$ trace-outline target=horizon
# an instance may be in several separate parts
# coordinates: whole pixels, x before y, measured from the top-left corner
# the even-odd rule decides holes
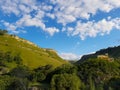
[[[70,60],[77,59],[81,57],[83,55],[92,53],[104,48],[112,47],[120,45],[120,1],[118,0],[103,0],[105,1],[97,0],[88,0],[90,1],[84,0],[69,0],[69,2],[66,1],[68,0],[45,0],[47,1],[41,0],[42,1],[36,0],[23,0],[19,1],[13,0],[9,0],[5,1],[4,0],[0,1],[0,25],[1,29],[6,29],[11,34],[15,34],[22,38],[23,38],[30,41],[43,48],[50,48],[56,50],[58,53],[58,55],[65,59]]]

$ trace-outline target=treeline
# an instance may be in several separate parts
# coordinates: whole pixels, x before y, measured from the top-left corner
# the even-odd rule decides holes
[[[119,90],[120,88],[120,60],[116,60],[111,62],[107,60],[97,59],[90,59],[83,62],[79,64],[71,65],[72,64],[63,65],[54,69],[52,66],[52,65],[41,66],[37,68],[33,69],[31,69],[23,64],[22,59],[20,56],[20,53],[14,54],[11,52],[6,52],[0,51],[0,74],[0,90]],[[11,67],[10,65],[12,65],[12,69]]]

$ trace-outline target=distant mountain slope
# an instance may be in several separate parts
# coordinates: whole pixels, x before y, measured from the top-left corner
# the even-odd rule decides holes
[[[18,37],[14,35],[10,35],[6,34],[4,35],[0,35],[0,50],[5,52],[10,51],[14,54],[15,53],[20,53],[20,55],[23,60],[24,65],[26,65],[30,67],[31,68],[36,68],[36,67],[45,65],[50,64],[54,66],[54,67],[59,66],[65,63],[68,63],[62,59],[57,55],[56,51],[55,51],[51,49],[47,49],[41,48],[31,42]]]
[[[114,47],[110,47],[106,49],[102,49],[93,54],[90,54],[82,56],[82,58],[76,63],[79,63],[90,58],[95,58],[99,55],[103,55],[108,54],[109,57],[117,59],[120,59],[120,46],[116,46]]]

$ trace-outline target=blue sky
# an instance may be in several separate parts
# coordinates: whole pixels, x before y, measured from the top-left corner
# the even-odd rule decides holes
[[[118,0],[1,0],[0,3],[0,28],[5,29],[6,29],[11,33],[15,34],[32,42],[33,42],[39,46],[45,48],[50,48],[55,49],[62,58],[67,59],[77,59],[81,57],[82,55],[92,53],[100,49],[109,47],[114,46],[120,45],[120,1]]]

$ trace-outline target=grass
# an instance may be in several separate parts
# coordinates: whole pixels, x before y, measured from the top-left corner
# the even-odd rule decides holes
[[[44,49],[34,45],[28,44],[27,41],[23,41],[16,39],[13,37],[7,34],[5,35],[0,35],[0,50],[3,50],[4,52],[11,51],[13,54],[20,53],[21,57],[23,60],[23,64],[26,65],[31,68],[31,69],[36,68],[40,66],[43,66],[49,64],[53,65],[53,67],[56,67],[61,65],[67,63],[67,62],[63,60],[59,57],[55,51],[47,49]]]

